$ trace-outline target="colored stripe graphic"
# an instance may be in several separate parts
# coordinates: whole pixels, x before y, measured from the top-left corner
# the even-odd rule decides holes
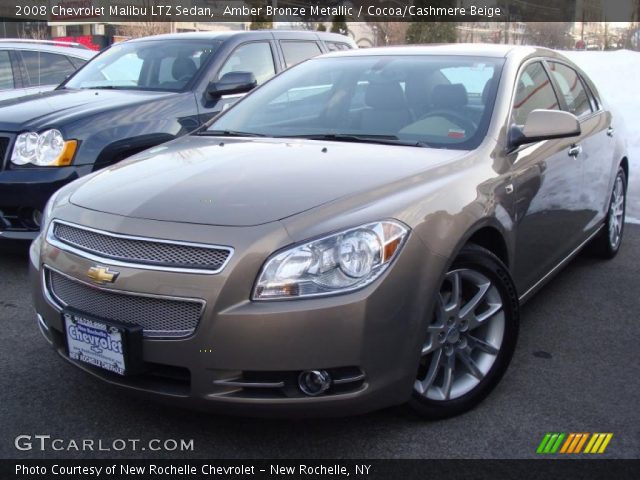
[[[542,454],[556,454],[562,442],[566,435],[565,433],[547,433],[542,440],[537,449],[537,453]]]
[[[536,453],[541,454],[578,454],[582,453],[595,454],[600,454],[604,453],[610,442],[614,433],[570,433],[550,432],[545,434],[537,448]]]

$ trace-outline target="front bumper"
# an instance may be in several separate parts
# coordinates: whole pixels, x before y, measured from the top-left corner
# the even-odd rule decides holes
[[[0,240],[33,240],[39,232],[39,227],[34,220],[34,213],[43,211],[47,201],[55,191],[76,179],[91,172],[92,165],[42,168],[14,168],[0,171]]]
[[[263,262],[272,251],[290,242],[279,222],[251,228],[190,226],[188,233],[183,225],[127,219],[105,214],[91,214],[91,218],[105,230],[157,238],[198,241],[215,238],[217,243],[234,245],[235,253],[224,270],[215,275],[149,271],[118,266],[119,278],[112,288],[133,292],[160,293],[180,297],[202,298],[206,303],[205,311],[194,334],[184,339],[143,339],[143,357],[148,371],[139,375],[122,377],[67,358],[61,313],[45,290],[42,272],[45,265],[80,279],[95,262],[43,242],[40,236],[32,246],[30,268],[36,309],[42,320],[38,324],[43,334],[64,359],[96,377],[135,392],[152,395],[162,401],[208,411],[261,416],[316,416],[356,414],[406,402],[411,394],[432,296],[439,283],[439,272],[445,269],[444,259],[429,254],[417,236],[410,236],[402,251],[389,270],[376,281],[362,290],[344,295],[304,300],[255,302],[249,300],[253,283]],[[308,397],[297,388],[297,378],[300,371],[326,369],[336,379],[353,379],[333,386],[320,396]],[[79,223],[89,217],[79,209],[73,209],[77,218],[64,218]],[[228,381],[249,384],[270,384],[278,387],[244,387]]]

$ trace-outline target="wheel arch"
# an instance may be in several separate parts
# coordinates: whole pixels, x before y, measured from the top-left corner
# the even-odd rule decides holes
[[[622,167],[625,174],[627,186],[629,182],[629,161],[626,155],[621,159],[620,163],[620,167]]]

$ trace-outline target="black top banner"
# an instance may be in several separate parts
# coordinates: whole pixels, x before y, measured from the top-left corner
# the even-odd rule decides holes
[[[331,0],[323,2],[311,0],[257,0],[235,1],[195,0],[15,0],[1,3],[0,16],[9,19],[26,21],[37,20],[55,22],[247,22],[255,21],[276,22],[322,22],[334,20],[364,22],[602,22],[636,22],[640,13],[640,0],[435,0],[431,1],[367,0],[363,1]]]

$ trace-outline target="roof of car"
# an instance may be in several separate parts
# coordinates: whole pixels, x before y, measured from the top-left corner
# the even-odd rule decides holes
[[[521,55],[544,50],[545,53],[552,54],[553,50],[542,49],[535,47],[498,44],[483,44],[479,43],[469,44],[461,43],[457,44],[415,45],[404,46],[382,47],[334,52],[324,55],[324,57],[341,56],[404,55],[469,55],[491,57],[506,57],[518,51]]]
[[[349,37],[335,33],[327,32],[304,30],[255,30],[247,31],[229,30],[227,31],[186,32],[176,33],[162,34],[128,40],[128,42],[133,42],[154,40],[207,39],[225,40],[234,37],[267,34],[271,34],[282,37],[294,35],[311,39],[319,38],[323,40],[334,41],[341,41],[345,43],[353,43],[353,40]]]
[[[87,60],[99,53],[86,47],[77,46],[68,42],[45,41],[24,39],[0,39],[0,49],[4,50],[8,49],[13,50],[27,50],[62,54]]]

